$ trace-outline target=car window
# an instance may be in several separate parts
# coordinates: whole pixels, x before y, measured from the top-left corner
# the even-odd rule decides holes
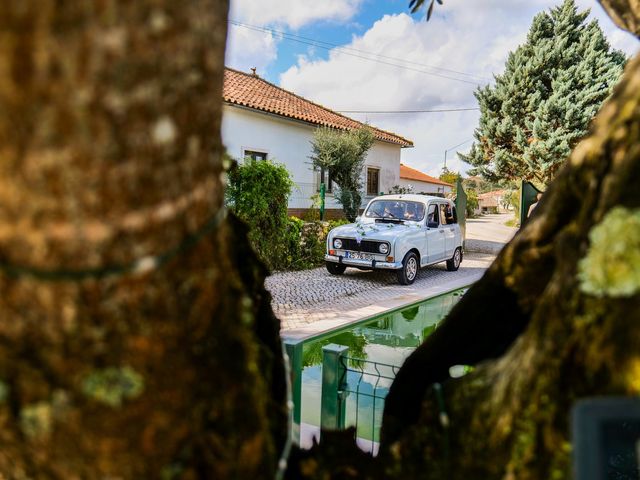
[[[438,210],[437,204],[430,204],[428,208],[427,218],[427,222],[430,223],[432,222],[439,223],[439,219]]]
[[[423,203],[411,201],[399,200],[374,200],[367,209],[364,216],[368,218],[388,218],[412,221],[423,221],[425,213],[425,207]]]
[[[440,218],[440,222],[442,225],[446,225],[448,222],[446,212],[446,206],[443,204],[439,204]]]
[[[454,206],[450,206],[451,210],[451,220],[453,220],[449,223],[457,224],[458,223],[456,207]]]

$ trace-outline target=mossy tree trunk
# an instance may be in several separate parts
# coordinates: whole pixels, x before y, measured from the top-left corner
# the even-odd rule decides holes
[[[570,409],[579,398],[602,395],[640,396],[640,188],[640,57],[629,62],[624,77],[595,120],[589,136],[578,145],[528,221],[498,257],[483,278],[471,288],[435,332],[406,361],[392,385],[385,406],[380,457],[365,462],[346,436],[336,434],[311,452],[297,452],[290,478],[401,478],[452,479],[572,479],[569,422]],[[637,1],[601,1],[619,24],[638,34]],[[448,378],[451,365],[475,364],[476,370],[459,379]]]
[[[570,409],[579,398],[606,395],[640,396],[640,188],[640,57],[630,62],[621,83],[595,119],[590,136],[579,144],[529,220],[499,256],[486,274],[453,310],[441,327],[412,355],[398,375],[387,400],[383,430],[383,453],[388,475],[400,478],[509,479],[571,478]],[[457,364],[475,364],[478,368],[460,379],[448,379],[448,367]],[[450,427],[442,426],[434,382],[442,382],[445,409],[450,419]]]
[[[13,479],[140,478],[273,478],[285,436],[285,390],[277,320],[273,317],[263,283],[264,272],[250,251],[243,228],[219,215],[222,202],[221,92],[228,0],[116,0],[77,2],[46,0],[6,0],[0,4],[0,477]]]

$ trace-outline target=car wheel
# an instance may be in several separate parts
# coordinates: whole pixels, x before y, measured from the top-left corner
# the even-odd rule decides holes
[[[456,248],[452,257],[452,258],[446,261],[446,266],[448,271],[454,271],[458,270],[459,267],[462,260],[462,253],[461,248]]]
[[[408,285],[412,284],[415,280],[417,276],[419,268],[419,263],[417,255],[413,252],[409,252],[404,258],[401,269],[397,271],[397,275],[398,281],[401,285]]]
[[[332,262],[325,262],[327,271],[331,274],[334,275],[340,275],[344,273],[346,269],[346,266],[344,265]]]

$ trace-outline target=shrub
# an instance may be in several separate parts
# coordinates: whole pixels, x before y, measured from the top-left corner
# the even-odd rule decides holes
[[[282,269],[299,270],[317,267],[323,265],[326,246],[326,239],[330,230],[340,225],[348,223],[346,220],[324,221],[318,221],[306,222],[296,217],[289,217],[286,236],[286,252],[284,260],[280,266]]]
[[[246,159],[244,164],[236,164],[231,167],[228,173],[228,186],[225,194],[227,206],[240,218],[249,225],[249,240],[261,258],[270,269],[278,269],[287,263],[288,248],[284,240],[289,234],[289,223],[287,215],[288,198],[293,184],[285,166],[268,161],[254,161]]]

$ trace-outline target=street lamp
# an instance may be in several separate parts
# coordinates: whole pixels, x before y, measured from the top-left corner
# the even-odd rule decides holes
[[[446,169],[447,154],[449,150],[450,151],[453,150],[460,146],[465,144],[473,140],[474,139],[469,139],[445,150],[444,161],[444,168],[442,169]]]

